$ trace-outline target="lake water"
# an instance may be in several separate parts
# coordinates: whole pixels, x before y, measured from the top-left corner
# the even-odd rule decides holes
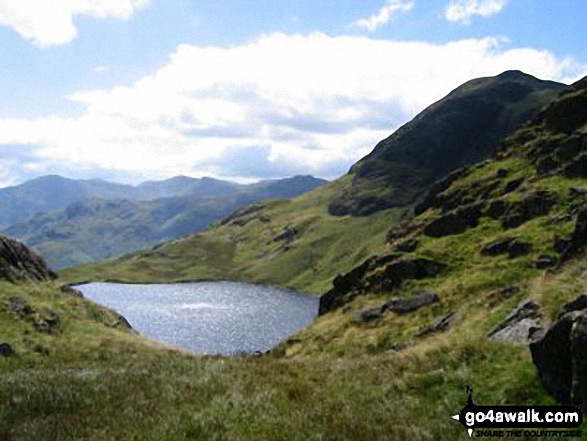
[[[115,310],[124,316],[137,331],[144,336],[180,347],[199,354],[222,354],[227,355],[245,352],[265,351],[312,323],[318,312],[318,298],[293,291],[232,282],[203,282],[201,283],[132,285],[126,284],[92,283],[76,287],[90,300]]]

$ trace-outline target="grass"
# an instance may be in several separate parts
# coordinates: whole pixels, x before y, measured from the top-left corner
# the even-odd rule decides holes
[[[338,189],[339,183],[334,183],[290,201],[279,201],[270,203],[263,209],[224,225],[217,225],[202,234],[192,235],[146,251],[103,263],[84,265],[62,271],[61,277],[68,282],[77,282],[87,280],[116,280],[130,282],[166,282],[186,280],[212,280],[227,279],[260,283],[285,287],[320,294],[328,290],[334,277],[340,273],[344,273],[370,256],[386,249],[385,236],[390,227],[397,223],[404,210],[388,210],[369,217],[334,217],[327,213],[327,202]],[[275,239],[288,228],[295,228],[298,232],[291,242]]]
[[[438,336],[402,353],[385,353],[360,357],[343,357],[327,364],[322,357],[287,358],[274,356],[243,358],[196,357],[152,343],[128,332],[107,327],[111,312],[85,301],[62,294],[49,284],[39,287],[1,284],[0,289],[2,305],[9,296],[26,292],[26,300],[37,308],[45,304],[64,314],[61,332],[54,335],[34,335],[30,323],[5,310],[1,322],[3,339],[11,341],[17,352],[14,356],[0,358],[0,439],[191,440],[349,440],[376,439],[466,440],[467,436],[461,426],[449,418],[466,404],[465,385],[476,387],[478,403],[551,403],[540,387],[528,351],[480,339],[472,339],[453,333]],[[48,350],[40,353],[33,350],[35,340],[41,340]]]

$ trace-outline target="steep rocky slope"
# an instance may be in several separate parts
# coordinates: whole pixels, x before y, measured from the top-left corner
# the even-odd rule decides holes
[[[39,256],[27,248],[24,244],[4,236],[0,236],[0,280],[11,282],[34,281],[45,281],[57,279],[57,275],[51,270],[47,266],[44,260]]]
[[[564,85],[548,81],[542,81],[518,71],[509,71],[495,77],[475,79],[462,85],[447,96],[429,107],[386,139],[380,142],[372,152],[352,167],[349,173],[350,181],[329,205],[329,212],[336,215],[367,215],[383,209],[409,204],[434,181],[462,166],[472,164],[485,158],[492,152],[502,139],[533,117],[563,89]]]

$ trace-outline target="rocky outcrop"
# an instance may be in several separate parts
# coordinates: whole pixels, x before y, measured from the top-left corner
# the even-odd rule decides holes
[[[541,339],[530,344],[532,358],[544,386],[548,393],[562,403],[572,403],[581,407],[583,411],[587,410],[587,308],[587,296],[583,295],[564,305],[558,318],[555,322]]]
[[[487,244],[481,249],[481,254],[485,256],[497,256],[503,254],[507,254],[510,259],[516,258],[528,254],[531,249],[531,245],[515,238],[508,238],[498,239]]]
[[[10,344],[6,343],[0,343],[0,356],[10,356],[14,354],[14,350],[12,346]]]
[[[419,309],[425,306],[430,305],[439,301],[439,296],[435,293],[419,293],[411,297],[405,298],[395,298],[383,305],[383,311],[390,311],[401,315],[417,311]]]
[[[37,281],[43,281],[54,280],[58,277],[54,272],[49,269],[43,259],[35,253],[28,249],[24,244],[0,235],[0,280],[12,282]]]
[[[400,286],[404,280],[429,278],[435,276],[447,266],[443,263],[424,258],[415,258],[403,257],[397,254],[370,258],[361,265],[344,275],[337,276],[333,282],[333,288],[320,298],[319,314],[322,315],[343,306],[354,298],[365,292],[378,293],[388,292]]]
[[[557,202],[555,197],[547,192],[543,191],[539,191],[527,194],[517,201],[510,204],[503,216],[502,225],[504,229],[509,229],[518,227],[531,220],[537,217],[546,215]]]
[[[429,326],[424,329],[418,333],[418,336],[421,337],[428,335],[446,331],[451,328],[453,324],[457,321],[458,317],[456,313],[452,312],[439,319]]]
[[[528,343],[536,340],[543,335],[544,325],[542,316],[539,305],[533,301],[529,300],[525,300],[493,330],[488,335],[489,339],[507,341],[513,343]]]

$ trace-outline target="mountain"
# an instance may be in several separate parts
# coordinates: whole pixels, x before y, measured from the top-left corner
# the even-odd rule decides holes
[[[466,83],[423,111],[407,124],[379,143],[371,153],[352,167],[349,173],[349,182],[329,205],[330,213],[336,215],[368,215],[380,210],[409,204],[434,181],[462,166],[474,163],[488,156],[504,137],[533,117],[563,89],[565,85],[549,81],[542,81],[518,71],[508,71],[494,77],[476,79]]]
[[[288,198],[302,194],[323,185],[326,181],[308,176],[300,176],[291,178],[269,181],[248,185],[238,185],[206,178],[198,179],[180,177],[158,182],[149,182],[136,187],[130,187],[134,193],[135,200],[94,197],[73,202],[64,209],[38,213],[24,221],[4,229],[4,234],[20,239],[44,256],[52,267],[59,269],[82,263],[92,262],[131,252],[159,242],[176,238],[180,236],[204,230],[213,223],[227,216],[235,210],[265,199]],[[175,194],[182,196],[160,198],[152,200],[140,200],[150,195]]]
[[[82,274],[95,272],[96,277],[141,280],[157,280],[161,277],[171,280],[226,277],[324,293],[329,289],[334,277],[360,264],[369,256],[386,248],[385,237],[392,226],[408,214],[417,196],[424,193],[424,184],[444,170],[448,173],[470,161],[489,157],[505,136],[524,119],[523,115],[534,114],[565,85],[542,81],[519,72],[507,72],[496,77],[470,81],[427,109],[388,138],[377,145],[374,151],[352,168],[352,173],[289,202],[257,205],[234,215],[209,231],[159,247],[156,251],[129,256],[111,264],[91,266],[80,270]],[[388,183],[406,177],[406,182],[397,181],[402,189],[402,199],[394,199],[393,209],[363,211],[368,207],[386,207],[370,203],[384,194],[399,194]],[[332,207],[343,201],[355,200],[362,213],[373,212],[366,216],[341,216]],[[389,166],[400,162],[407,173],[400,175],[393,174]],[[500,130],[501,137],[488,131],[496,128]],[[363,168],[377,172],[363,174]],[[491,148],[488,142],[495,140]]]
[[[207,178],[198,179],[186,177],[177,177],[161,181],[148,181],[138,186],[134,186],[114,183],[97,179],[87,180],[76,180],[54,175],[50,175],[31,180],[19,185],[0,189],[0,229],[23,221],[27,218],[38,213],[64,209],[72,203],[91,198],[114,199],[124,199],[136,201],[193,194],[204,196],[229,195],[243,187],[234,183]]]
[[[133,439],[376,439],[469,440],[461,424],[451,418],[472,398],[485,405],[546,406],[561,402],[587,408],[585,353],[587,313],[587,192],[587,78],[566,89],[533,120],[503,140],[489,158],[441,178],[419,198],[415,209],[402,216],[397,208],[362,217],[339,217],[328,214],[328,203],[346,183],[343,178],[291,201],[264,202],[238,211],[208,232],[100,265],[90,265],[63,272],[66,278],[113,278],[162,281],[192,276],[268,281],[327,294],[321,297],[321,315],[312,325],[265,354],[246,357],[194,357],[148,341],[121,325],[121,317],[47,281],[41,284],[0,283],[0,357],[3,399],[10,403],[0,424],[0,438]],[[346,268],[323,283],[335,268]]]

